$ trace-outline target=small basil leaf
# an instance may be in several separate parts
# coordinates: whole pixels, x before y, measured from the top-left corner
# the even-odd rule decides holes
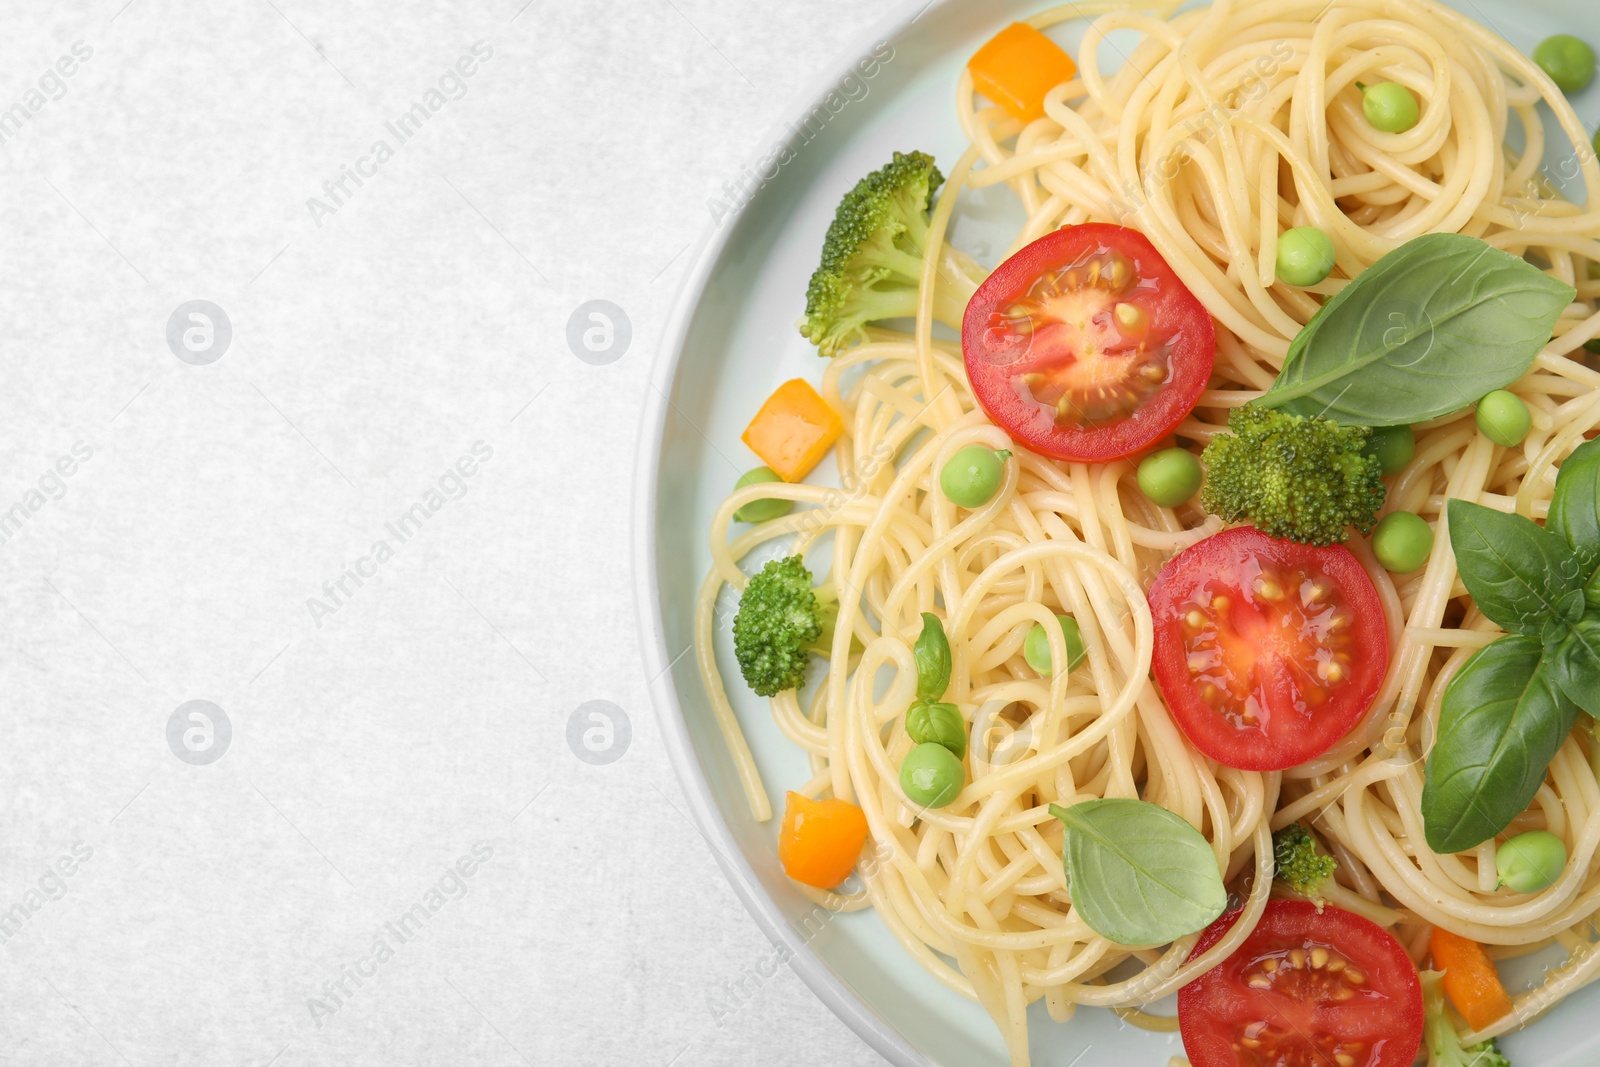
[[[1550,660],[1536,638],[1507,635],[1473,654],[1447,687],[1443,696],[1436,743],[1427,757],[1421,807],[1427,844],[1435,853],[1448,854],[1467,850],[1498,834],[1531,803],[1545,777],[1549,763],[1573,727],[1578,708],[1556,688],[1548,668]]]
[[[1571,591],[1581,588],[1579,561],[1565,541],[1530,520],[1458,499],[1450,499],[1447,509],[1450,538],[1462,580],[1485,616],[1505,630],[1529,636],[1540,636],[1549,618],[1562,616],[1562,601]]]
[[[1567,541],[1580,561],[1583,574],[1590,577],[1600,574],[1600,438],[1582,444],[1570,454],[1560,468],[1545,528],[1559,534]]]
[[[1600,616],[1590,615],[1583,618],[1567,629],[1566,635],[1550,656],[1550,672],[1552,680],[1568,698],[1589,714],[1600,719]]]
[[[923,612],[923,628],[913,647],[917,676],[917,696],[920,701],[936,701],[947,690],[952,667],[951,651],[942,623],[934,614]]]
[[[1589,579],[1584,588],[1586,605],[1589,610],[1600,610],[1600,570],[1597,570]]]
[[[1161,945],[1204,928],[1222,914],[1228,900],[1213,850],[1204,837],[1180,816],[1155,804],[1123,797],[1087,801],[1065,809],[1052,804],[1049,811],[1066,825],[1063,855],[1073,905],[1092,930],[1121,945]]]
[[[1540,633],[1540,639],[1547,648],[1554,648],[1567,639],[1571,630],[1583,616],[1587,605],[1584,589],[1574,589],[1563,595],[1555,606],[1555,613],[1546,619]]]
[[[965,756],[968,744],[967,724],[958,706],[948,703],[935,703],[919,701],[908,710],[906,721],[907,734],[918,744],[929,742],[938,744],[948,749],[959,759]]]

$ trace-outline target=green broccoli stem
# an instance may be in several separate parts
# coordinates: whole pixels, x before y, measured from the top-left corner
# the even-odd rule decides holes
[[[825,658],[831,658],[833,643],[839,611],[839,604],[836,590],[831,578],[813,590],[818,606],[817,616],[822,628],[818,637],[804,646],[806,651]],[[849,654],[854,654],[864,649],[860,639],[852,632]]]
[[[988,271],[965,253],[945,242],[937,261],[934,287],[933,318],[957,331],[961,330],[967,307],[978,287],[987,276]],[[893,266],[911,280],[912,288],[891,290],[872,290],[874,298],[884,298],[884,303],[897,309],[891,313],[871,315],[866,321],[887,318],[916,316],[920,301],[919,285],[922,277],[923,259],[897,250],[895,254],[901,260]]]
[[[829,585],[816,589],[818,604],[817,617],[821,624],[821,631],[816,639],[803,646],[809,652],[824,657],[831,657],[833,640],[839,609],[837,599]]]

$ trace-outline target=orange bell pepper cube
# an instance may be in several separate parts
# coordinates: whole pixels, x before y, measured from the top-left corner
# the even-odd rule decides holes
[[[1429,948],[1435,968],[1444,972],[1442,983],[1450,1002],[1474,1030],[1482,1030],[1511,1012],[1513,1006],[1494,965],[1480,944],[1436,926],[1430,936]]]
[[[768,399],[743,433],[742,440],[775,472],[786,482],[798,482],[815,467],[843,432],[843,421],[837,412],[804,379],[794,379],[783,384]]]
[[[863,811],[852,803],[836,798],[817,801],[792,791],[787,793],[785,811],[779,837],[779,858],[787,875],[795,880],[820,889],[832,889],[844,881],[855,867],[868,833],[868,825]]]
[[[980,48],[968,64],[976,89],[1016,119],[1030,121],[1044,115],[1044,99],[1049,90],[1072,79],[1077,73],[1076,64],[1066,52],[1047,36],[1027,23],[1012,23]]]

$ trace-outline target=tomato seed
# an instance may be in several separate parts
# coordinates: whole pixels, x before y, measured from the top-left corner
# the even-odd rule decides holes
[[[1117,303],[1113,310],[1113,315],[1119,331],[1127,340],[1140,340],[1148,333],[1150,325],[1148,314],[1136,305],[1127,302]]]

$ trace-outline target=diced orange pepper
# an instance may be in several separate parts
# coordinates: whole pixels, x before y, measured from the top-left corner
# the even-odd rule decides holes
[[[785,811],[779,837],[779,857],[787,876],[808,885],[823,889],[833,889],[847,878],[855,866],[868,833],[868,825],[864,814],[858,806],[837,798],[814,800],[792,791],[787,793]]]
[[[1029,122],[1043,115],[1045,94],[1054,87],[1072,79],[1078,71],[1074,60],[1051,39],[1030,25],[1018,22],[1011,24],[980,48],[967,64],[977,91],[1006,110],[1012,117]]]
[[[1435,968],[1444,971],[1442,983],[1450,1002],[1474,1030],[1484,1029],[1511,1012],[1513,1006],[1494,965],[1480,944],[1436,926],[1430,936],[1430,950]]]
[[[794,379],[783,384],[768,399],[743,433],[742,440],[775,472],[786,482],[799,482],[813,469],[843,432],[843,422],[837,412],[804,379]]]

